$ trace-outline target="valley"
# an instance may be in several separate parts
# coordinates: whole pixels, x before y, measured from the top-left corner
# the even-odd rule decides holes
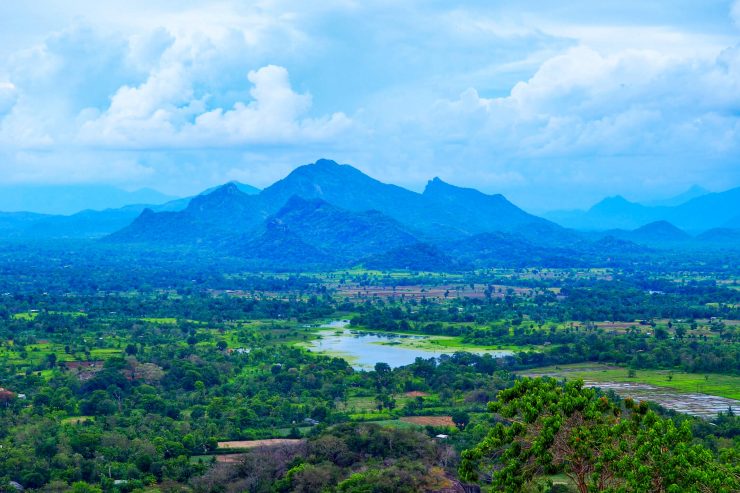
[[[508,268],[450,272],[354,269],[310,272],[250,272],[240,263],[178,263],[176,256],[155,255],[131,270],[131,261],[109,255],[89,270],[90,257],[66,253],[57,266],[32,264],[10,249],[0,271],[0,370],[1,392],[0,477],[17,478],[33,489],[59,481],[98,483],[106,490],[147,490],[174,483],[199,491],[212,481],[253,481],[262,487],[286,480],[296,488],[311,481],[306,469],[322,475],[331,470],[337,489],[359,473],[370,479],[390,459],[399,470],[394,488],[432,488],[432,484],[467,485],[465,454],[483,440],[494,422],[487,403],[501,402],[503,392],[549,376],[565,389],[582,379],[585,394],[592,385],[600,396],[630,415],[633,400],[658,419],[690,427],[694,442],[718,449],[717,470],[733,465],[721,458],[732,452],[739,423],[731,410],[737,407],[740,301],[734,270],[638,273],[616,268],[566,269]],[[352,460],[317,454],[325,444],[352,451]],[[68,471],[73,460],[85,465],[72,475]],[[390,452],[384,441],[408,444]],[[271,467],[244,466],[269,459]],[[133,441],[126,436],[146,437],[146,441]],[[106,450],[104,460],[93,451]],[[97,481],[101,470],[112,471]],[[544,473],[533,480],[548,481]]]
[[[260,191],[234,182],[157,206],[50,216],[9,213],[0,223],[0,311],[0,484],[18,484],[28,491],[51,492],[70,487],[77,493],[222,493],[222,485],[253,492],[326,491],[366,493],[366,483],[385,491],[457,491],[506,483],[488,444],[518,429],[507,421],[523,411],[536,429],[549,425],[539,419],[551,412],[567,420],[589,415],[588,428],[620,439],[614,458],[637,453],[645,435],[671,441],[655,446],[686,452],[679,461],[714,481],[707,491],[728,492],[736,485],[740,395],[740,275],[736,243],[705,242],[662,221],[630,231],[574,231],[521,210],[505,198],[432,180],[421,194],[378,181],[350,166],[320,159]],[[551,465],[529,474],[526,487],[547,491],[573,491],[577,486],[565,465]],[[609,462],[621,484],[629,483],[633,469]],[[593,447],[613,447],[592,434]],[[581,403],[575,415],[569,401]]]

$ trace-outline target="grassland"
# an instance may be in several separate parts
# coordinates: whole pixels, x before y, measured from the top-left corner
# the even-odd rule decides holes
[[[717,374],[704,374],[690,373],[667,370],[637,370],[634,377],[630,377],[627,369],[625,368],[594,364],[572,364],[537,368],[528,371],[527,374],[534,375],[547,375],[572,379],[581,378],[588,381],[601,382],[640,383],[687,393],[700,393],[733,399],[740,400],[740,376]]]

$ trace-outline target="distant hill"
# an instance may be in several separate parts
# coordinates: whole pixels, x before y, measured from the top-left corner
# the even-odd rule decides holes
[[[660,220],[645,225],[638,228],[631,232],[631,241],[661,242],[667,242],[686,241],[691,239],[690,235],[684,231],[678,228],[669,222],[664,220]]]
[[[697,236],[698,240],[704,243],[727,245],[737,248],[740,244],[740,228],[714,228],[704,232]]]
[[[177,198],[147,188],[129,192],[116,187],[100,185],[6,185],[0,187],[0,211],[9,212],[30,212],[57,215],[69,215],[85,210],[101,210],[122,207],[135,204],[162,204]]]
[[[652,207],[631,202],[620,196],[612,197],[602,200],[587,211],[557,211],[546,214],[547,217],[563,226],[583,230],[603,231],[613,229],[624,229],[631,230],[651,222],[666,221],[690,233],[695,233],[716,227],[720,227],[737,216],[740,209],[740,187],[723,192],[706,194],[689,200],[679,205]]]
[[[662,220],[649,223],[633,230],[628,231],[616,229],[604,232],[603,235],[610,236],[640,244],[657,244],[672,243],[688,241],[692,240],[692,236],[667,221]]]
[[[654,200],[642,202],[643,205],[651,207],[657,207],[664,206],[671,207],[680,205],[692,199],[700,197],[708,194],[711,192],[700,186],[694,185],[685,191],[672,197],[658,200]]]

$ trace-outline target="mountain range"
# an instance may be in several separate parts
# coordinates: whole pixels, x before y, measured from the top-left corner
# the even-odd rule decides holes
[[[329,160],[320,160],[315,163],[297,168],[286,177],[255,195],[247,195],[229,184],[192,200],[184,210],[172,213],[147,210],[128,227],[112,236],[115,241],[170,241],[180,243],[203,242],[254,231],[267,220],[285,223],[298,214],[304,227],[308,224],[317,227],[327,224],[336,227],[337,219],[357,221],[373,222],[386,225],[392,221],[419,240],[438,240],[462,237],[492,231],[515,233],[525,237],[533,231],[560,240],[574,240],[575,234],[547,220],[527,213],[499,195],[486,195],[476,190],[456,187],[435,178],[428,183],[422,194],[376,180],[348,165],[341,165]],[[299,222],[293,219],[293,231]]]
[[[194,197],[186,197],[166,201],[162,203],[141,202],[112,208],[96,209],[93,205],[73,214],[44,214],[26,211],[18,212],[0,212],[0,236],[9,239],[38,240],[67,238],[82,239],[99,238],[110,234],[128,225],[147,209],[158,212],[175,212],[185,209]],[[230,182],[226,185],[233,185],[244,193],[254,194],[259,193],[259,189],[239,182]],[[83,202],[85,195],[75,204],[66,208],[74,209]],[[59,197],[76,187],[63,187],[64,192],[55,196]],[[214,187],[203,192],[197,196],[205,195],[221,187]],[[96,196],[111,187],[103,187],[92,194]],[[149,199],[167,197],[155,192]],[[43,190],[43,186],[34,190]],[[29,187],[22,187],[23,191]],[[52,187],[55,191],[58,187]]]
[[[589,220],[609,218],[620,226],[595,232],[581,232],[528,213],[498,194],[490,195],[432,178],[421,193],[376,180],[353,167],[323,159],[312,164],[301,166],[263,191],[234,181],[207,190],[196,196],[153,205],[132,205],[99,211],[87,210],[66,216],[37,214],[28,212],[0,213],[0,234],[7,239],[28,239],[79,238],[152,251],[161,248],[201,251],[211,255],[238,258],[260,269],[288,269],[333,268],[361,265],[376,269],[453,270],[484,267],[517,266],[565,267],[627,264],[655,253],[655,248],[679,248],[700,246],[736,247],[740,230],[732,226],[739,217],[728,204],[737,199],[735,191],[691,197],[679,205],[646,206],[617,198],[606,199],[585,213]],[[667,219],[641,222],[655,211],[694,225],[700,214],[712,212],[720,226],[698,235],[691,235]]]

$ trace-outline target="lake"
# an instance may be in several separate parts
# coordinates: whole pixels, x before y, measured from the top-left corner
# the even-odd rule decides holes
[[[446,347],[434,348],[434,340],[444,338],[440,336],[413,335],[394,333],[382,333],[352,330],[347,328],[350,322],[343,320],[337,320],[320,326],[325,329],[318,332],[319,338],[304,345],[307,349],[317,352],[344,358],[355,368],[367,370],[373,369],[377,362],[384,362],[395,368],[413,363],[417,357],[430,358],[462,351],[478,354],[489,354],[493,357],[500,357],[512,355],[513,351]]]

